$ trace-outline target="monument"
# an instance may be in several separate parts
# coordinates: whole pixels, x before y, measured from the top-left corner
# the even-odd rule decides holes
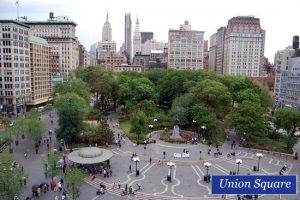
[[[175,124],[173,130],[173,132],[171,138],[178,139],[176,138],[181,138],[180,133],[179,122],[178,115],[175,120]]]

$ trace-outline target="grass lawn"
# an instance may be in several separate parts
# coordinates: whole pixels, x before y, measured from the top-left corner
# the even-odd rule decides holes
[[[125,132],[126,136],[131,140],[135,140],[140,142],[143,142],[144,141],[144,137],[146,137],[142,134],[141,133],[139,140],[138,141],[137,137],[136,133],[134,133],[130,132],[131,128],[131,124],[129,120],[120,120],[120,125],[121,129]]]

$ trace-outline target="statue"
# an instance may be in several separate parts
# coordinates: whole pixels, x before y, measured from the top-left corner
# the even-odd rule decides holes
[[[177,139],[175,138],[180,138],[181,136],[180,135],[179,120],[178,115],[177,115],[175,120],[175,124],[173,130],[172,136],[170,137]]]

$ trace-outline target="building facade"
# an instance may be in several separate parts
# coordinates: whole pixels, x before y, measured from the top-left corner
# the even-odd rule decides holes
[[[96,53],[97,64],[99,64],[104,63],[104,59],[106,55],[106,54],[115,53],[116,53],[116,43],[111,41],[101,41],[103,42],[99,42],[97,48],[97,55]]]
[[[260,23],[260,19],[250,16],[241,16],[239,17],[234,17],[229,20],[225,33],[224,44],[224,55],[223,59],[219,59],[219,52],[223,50],[217,50],[217,57],[216,70],[219,74],[221,72],[220,65],[221,60],[223,60],[223,68],[222,70],[224,74],[239,75],[253,77],[262,76],[265,39],[265,31],[261,28]],[[223,27],[221,36],[224,31]]]
[[[114,66],[119,66],[125,62],[126,60],[125,56],[122,54],[111,53],[113,52],[109,53],[107,53],[104,58],[104,65],[106,70],[113,70]]]
[[[124,47],[124,51],[123,53],[126,57],[128,63],[131,63],[132,55],[132,27],[131,14],[129,13],[125,13],[125,34]]]
[[[140,73],[144,72],[144,70],[143,66],[137,65],[133,65],[121,64],[123,65],[115,66],[113,67],[113,71],[117,72],[128,71],[132,71]]]
[[[3,113],[13,113],[15,114],[26,111],[26,104],[30,99],[31,92],[30,77],[31,74],[30,69],[29,26],[14,20],[0,20],[0,88],[0,108]]]
[[[53,56],[57,57],[59,65],[59,70],[52,73],[59,73],[64,76],[64,80],[68,80],[70,77],[70,73],[79,66],[79,45],[78,40],[76,36],[76,28],[77,24],[69,20],[68,16],[62,16],[54,17],[52,12],[50,15],[50,19],[46,21],[23,21],[26,25],[30,26],[30,35],[44,38],[48,43],[51,47],[53,52]]]
[[[191,30],[191,26],[186,21],[180,28],[179,30],[169,30],[168,39],[168,67],[175,69],[191,69],[196,70],[203,69],[203,61],[204,39],[204,31],[197,31]]]
[[[209,58],[209,63],[208,70],[211,71],[216,71],[216,61],[217,45],[217,33],[216,33],[210,36]]]
[[[133,55],[138,54],[136,53],[141,53],[142,51],[141,44],[142,46],[141,35],[139,21],[138,17],[136,21],[135,29],[133,37]]]
[[[52,75],[51,64],[52,66],[51,60],[52,54],[50,46],[45,39],[33,36],[29,36],[30,50],[30,60],[31,82],[31,99],[25,104],[31,106],[35,106],[47,102],[51,96],[52,88],[51,83]]]
[[[157,41],[153,39],[149,40],[148,40],[143,44],[141,46],[141,53],[145,55],[147,55],[151,54],[152,51],[163,51],[163,50],[166,45],[165,43]]]

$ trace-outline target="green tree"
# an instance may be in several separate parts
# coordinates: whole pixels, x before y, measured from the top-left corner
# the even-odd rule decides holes
[[[257,94],[256,93],[253,89],[244,89],[246,90],[242,90],[237,93],[236,100],[239,104],[240,103],[246,100],[249,101],[253,102],[260,103],[260,96]]]
[[[6,126],[8,126],[11,122],[7,116],[4,116],[1,121],[2,121],[2,123]]]
[[[55,87],[54,92],[55,94],[62,95],[68,93],[74,93],[81,97],[88,103],[90,102],[90,91],[86,83],[79,79],[75,79],[67,82],[57,84]]]
[[[59,127],[57,130],[57,135],[58,139],[64,139],[66,143],[70,143],[77,142],[79,139],[79,133],[81,132],[82,128],[82,121],[89,111],[89,109],[88,105],[85,100],[81,97],[74,93],[66,93],[68,94],[58,96],[55,101],[55,105],[58,111],[59,119]]]
[[[21,180],[24,175],[22,171],[19,167],[11,165],[14,161],[14,157],[12,155],[8,154],[0,154],[0,199],[5,200],[9,200],[13,199],[15,195],[19,196],[21,192],[23,184]]]
[[[232,124],[238,132],[239,133],[245,133],[248,135],[265,136],[267,132],[265,122],[264,113],[264,109],[258,103],[246,101],[243,101],[241,104],[230,113],[230,117]]]
[[[83,133],[80,137],[82,141],[88,143],[92,144],[92,143],[100,145],[105,145],[106,143],[110,144],[114,141],[113,140],[114,135],[112,131],[109,127],[107,123],[104,122],[100,124],[85,124],[84,128]]]
[[[133,113],[131,119],[131,123],[132,127],[131,132],[135,132],[138,140],[140,139],[140,135],[145,133],[147,129],[147,118],[145,114],[143,112],[139,111],[137,113]]]
[[[43,123],[42,121],[37,119],[30,118],[26,120],[27,122],[28,127],[27,128],[27,133],[29,137],[30,138],[35,142],[37,143],[40,139],[41,140],[43,132]]]
[[[194,95],[202,102],[217,114],[217,118],[218,117],[223,119],[230,110],[230,104],[232,100],[231,95],[226,86],[219,82],[213,80],[209,80],[207,79],[200,82],[191,90]]]
[[[51,152],[49,155],[48,160],[46,160],[44,164],[45,164],[45,173],[53,179],[56,176],[60,173],[60,169],[57,165],[59,160],[59,156],[58,153],[54,152]]]
[[[72,168],[71,170],[66,173],[65,178],[66,186],[66,190],[67,194],[71,195],[72,199],[75,200],[79,198],[80,194],[80,187],[83,182],[85,175],[82,169],[78,168]]]
[[[287,108],[283,108],[276,111],[274,115],[275,117],[275,124],[277,127],[278,128],[282,128],[284,129],[290,134],[294,133],[296,131],[296,127],[300,126],[300,112],[296,110]]]

